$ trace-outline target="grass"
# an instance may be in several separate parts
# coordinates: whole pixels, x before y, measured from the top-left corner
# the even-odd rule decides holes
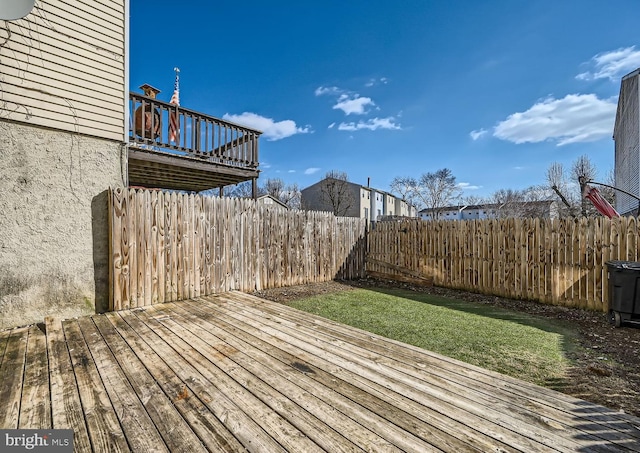
[[[488,369],[542,385],[555,386],[564,379],[571,362],[566,354],[577,346],[576,335],[573,330],[555,321],[490,306],[404,290],[373,290],[358,289],[292,301],[290,306],[393,339],[407,343]]]

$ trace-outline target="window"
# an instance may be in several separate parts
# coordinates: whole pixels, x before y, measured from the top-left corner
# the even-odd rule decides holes
[[[369,217],[369,215],[368,208],[364,208],[364,216],[367,220]]]

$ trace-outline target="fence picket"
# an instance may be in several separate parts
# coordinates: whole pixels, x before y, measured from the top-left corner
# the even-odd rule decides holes
[[[457,288],[509,297],[537,300],[547,303],[606,311],[608,307],[607,261],[618,259],[637,260],[639,256],[638,224],[636,218],[606,219],[519,219],[460,221],[429,221],[379,222],[369,232],[366,219],[338,218],[329,213],[311,212],[283,212],[257,205],[254,201],[129,189],[112,189],[110,193],[110,242],[111,258],[110,281],[110,307],[115,310],[171,301],[236,289],[246,291],[342,278],[347,279],[363,276],[365,271],[392,272],[395,266],[433,278],[435,285]],[[391,271],[380,264],[391,264]]]
[[[115,189],[110,192],[111,264],[110,307],[115,310],[166,302],[236,289],[245,291],[340,278],[351,278],[363,275],[366,223],[364,219],[339,219],[329,213],[299,212],[283,212],[259,206],[252,200],[206,197],[168,192],[127,189]]]

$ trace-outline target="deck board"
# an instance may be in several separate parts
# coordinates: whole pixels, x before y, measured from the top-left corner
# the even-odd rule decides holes
[[[111,354],[107,354],[107,359],[102,362],[105,367],[118,374],[117,378],[121,381],[120,387],[128,382],[137,399],[134,403],[136,405],[141,404],[147,413],[139,415],[142,417],[147,414],[149,418],[146,424],[150,423],[154,426],[153,430],[161,436],[169,451],[173,452],[186,451],[196,452],[205,450],[197,436],[144,366],[138,359],[133,351],[104,316],[97,316],[92,320],[86,318],[80,322],[86,337],[87,327],[91,328],[91,321],[102,337],[104,346],[108,345]],[[137,408],[136,413],[141,413],[143,408]],[[152,442],[160,443],[159,439],[155,438]],[[124,422],[125,432],[128,425]]]
[[[48,363],[45,334],[38,328],[34,326],[29,331],[27,346],[24,379],[21,400],[21,408],[18,428],[51,429],[51,408],[49,382]]]
[[[522,451],[532,451],[542,444],[569,449],[575,448],[575,443],[564,441],[547,430],[534,430],[529,426],[522,426],[510,417],[502,417],[493,409],[482,404],[473,405],[464,398],[448,395],[437,387],[416,379],[412,379],[394,369],[381,367],[379,363],[368,361],[344,351],[334,345],[322,344],[322,340],[315,336],[309,336],[300,324],[294,327],[286,325],[285,321],[272,319],[267,315],[260,315],[245,306],[238,307],[229,302],[224,306],[229,315],[252,326],[256,335],[278,339],[281,346],[289,349],[301,357],[304,350],[306,362],[322,369],[330,369],[333,376],[352,383],[365,391],[389,402],[395,406],[402,404],[411,405],[411,400],[422,403],[412,407],[412,413],[417,416],[423,416],[425,410],[436,408],[433,416],[445,419],[456,420],[479,433],[486,433],[496,439],[509,438],[509,447]],[[496,449],[500,446],[492,445],[491,449]],[[311,337],[314,343],[306,341]]]
[[[77,320],[77,327],[81,332],[96,368],[97,375],[93,374],[93,379],[99,379],[105,384],[104,389],[110,401],[129,448],[135,451],[149,451],[166,452],[170,451],[158,430],[162,429],[166,431],[161,418],[157,418],[154,422],[134,390],[125,373],[119,365],[105,340],[97,329],[92,319],[85,317]],[[93,392],[96,393],[95,384]]]
[[[197,367],[203,378],[211,385],[217,387],[239,411],[243,411],[243,416],[254,421],[270,439],[264,439],[265,447],[275,448],[272,442],[276,442],[286,450],[299,449],[306,452],[319,451],[314,444],[309,442],[305,435],[294,427],[288,420],[269,408],[266,402],[259,399],[243,385],[232,378],[219,367],[219,359],[221,355],[204,345],[198,337],[189,334],[188,330],[178,323],[171,323],[171,329],[153,315],[158,311],[159,305],[151,309],[135,313],[149,325],[154,327],[171,346],[180,354],[189,358],[189,362]],[[249,379],[257,379],[254,375]],[[258,438],[255,433],[251,435]],[[232,354],[236,351],[228,351]]]
[[[419,417],[408,415],[394,406],[376,398],[372,398],[370,394],[345,381],[336,379],[334,375],[308,362],[302,363],[300,357],[285,351],[255,337],[247,339],[246,333],[234,338],[233,333],[243,332],[216,313],[216,331],[225,330],[227,334],[219,334],[222,340],[248,353],[250,357],[246,362],[250,372],[256,373],[253,362],[265,363],[273,371],[265,376],[273,386],[291,385],[294,389],[285,388],[282,392],[291,395],[301,391],[294,387],[300,387],[306,396],[310,396],[312,401],[303,401],[302,405],[325,423],[335,425],[346,438],[357,440],[362,445],[382,444],[380,437],[369,429],[381,432],[387,431],[386,436],[391,436],[390,431],[401,439],[394,439],[404,448],[420,448],[424,451],[433,450],[432,446],[444,448],[448,451],[460,451],[469,450],[470,445],[460,441],[443,430],[435,429],[422,421]],[[419,440],[419,445],[407,445],[411,436],[406,434],[409,427],[429,440],[428,445]],[[210,320],[206,309],[198,311],[198,304],[192,304],[191,308],[196,310],[190,319],[194,324],[199,317],[201,323]],[[480,445],[486,448],[494,446],[494,442]],[[386,414],[384,419],[374,414]],[[388,419],[393,421],[394,425],[389,425]],[[425,413],[421,412],[420,417],[424,417]],[[446,428],[444,421],[441,428]]]
[[[62,322],[64,331],[79,395],[92,446],[95,451],[124,452],[130,451],[128,444],[111,400],[105,388],[105,384],[111,383],[102,381],[96,366],[76,320]],[[127,414],[118,414],[122,416]]]
[[[131,327],[142,335],[147,343],[164,361],[183,383],[180,392],[174,395],[174,399],[186,399],[196,395],[238,440],[244,446],[255,451],[286,451],[261,428],[257,421],[251,418],[240,408],[235,403],[232,395],[227,395],[222,391],[220,382],[214,383],[208,380],[192,360],[196,354],[182,355],[171,346],[175,339],[165,338],[153,329],[155,323],[145,324],[132,310],[121,315]],[[207,370],[202,370],[208,374]]]
[[[0,367],[0,405],[0,425],[12,429],[18,428],[20,412],[24,372],[24,366],[26,358],[27,342],[30,328],[20,328],[11,332],[7,339],[5,352]]]
[[[149,375],[162,390],[172,404],[195,433],[203,444],[212,451],[241,451],[242,445],[222,422],[209,410],[201,399],[195,395],[187,398],[178,396],[184,395],[185,384],[166,364],[163,357],[157,354],[144,340],[123,318],[121,313],[111,313],[94,318],[100,329],[117,329],[117,332],[146,369]],[[163,412],[166,407],[157,407],[156,411]]]
[[[227,356],[229,363],[228,369],[239,377],[250,390],[264,395],[262,399],[281,415],[288,417],[310,437],[327,451],[357,450],[357,446],[347,439],[370,445],[376,445],[381,449],[394,449],[394,447],[373,432],[360,425],[322,400],[317,393],[323,390],[316,385],[304,385],[305,375],[291,366],[284,366],[270,355],[262,351],[256,341],[248,343],[223,331],[219,326],[215,326],[216,335],[211,334],[212,326],[205,321],[176,307],[173,313],[179,314],[192,325],[199,326],[193,329],[196,335],[201,335],[203,340],[222,357]],[[340,432],[328,428],[330,420],[339,425]],[[351,406],[355,405],[354,401],[349,401]],[[235,351],[231,356],[228,351]]]
[[[305,327],[296,322],[300,320],[289,310],[282,310],[282,305],[260,300],[261,307],[253,312],[256,316],[264,316],[266,312],[281,326],[287,321],[293,323],[292,327],[302,335],[312,335],[334,347],[333,351],[347,358],[374,361],[378,365],[398,370],[412,378],[421,379],[428,378],[428,391],[440,400],[445,400],[458,405],[467,401],[479,407],[484,414],[489,414],[487,408],[496,409],[500,412],[493,414],[492,419],[500,417],[500,413],[519,423],[517,432],[526,433],[520,426],[555,430],[561,437],[565,437],[568,427],[576,425],[575,414],[548,404],[536,404],[536,414],[520,409],[532,407],[532,395],[543,388],[532,386],[524,386],[518,381],[520,393],[525,394],[526,398],[514,392],[504,392],[495,384],[504,380],[504,376],[477,368],[485,376],[484,383],[479,379],[468,379],[460,373],[461,365],[468,370],[474,368],[467,364],[457,363],[457,373],[446,373],[441,371],[442,359],[435,360],[427,351],[421,350],[419,354],[403,356],[404,350],[393,351],[372,347],[373,336],[367,332],[358,331],[318,317],[312,328]],[[596,435],[584,431],[583,440],[591,439],[596,444],[604,438],[609,441],[625,440],[632,436],[639,440],[638,432],[632,425],[626,424],[614,414],[607,430],[601,431]],[[602,411],[612,413],[608,409],[576,399],[565,398],[578,404],[580,411],[590,406],[594,413]],[[230,298],[243,300],[242,304],[236,306],[237,310],[246,309],[246,302],[250,303],[256,299],[247,298],[235,292]],[[538,440],[557,446],[563,442],[557,437]],[[598,421],[598,417],[589,417],[588,412],[581,423],[589,424]],[[541,392],[557,397],[558,393],[547,391]],[[346,331],[349,335],[341,336],[339,331]],[[424,358],[432,359],[426,365]],[[383,342],[389,340],[379,337]],[[424,365],[421,369],[417,364]]]
[[[224,294],[63,321],[47,318],[45,334],[36,326],[0,332],[0,428],[73,428],[76,451],[173,451],[341,452],[386,451],[437,452],[640,451],[640,419],[550,390],[249,295],[233,292]]]

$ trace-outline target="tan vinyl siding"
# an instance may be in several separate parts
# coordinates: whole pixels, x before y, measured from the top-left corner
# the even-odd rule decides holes
[[[7,21],[0,25],[9,36],[8,42],[0,48],[0,57],[3,69],[0,78],[0,116],[6,119],[119,141],[125,138],[125,22],[124,1],[58,0],[38,1],[34,9],[26,18],[15,21]]]

